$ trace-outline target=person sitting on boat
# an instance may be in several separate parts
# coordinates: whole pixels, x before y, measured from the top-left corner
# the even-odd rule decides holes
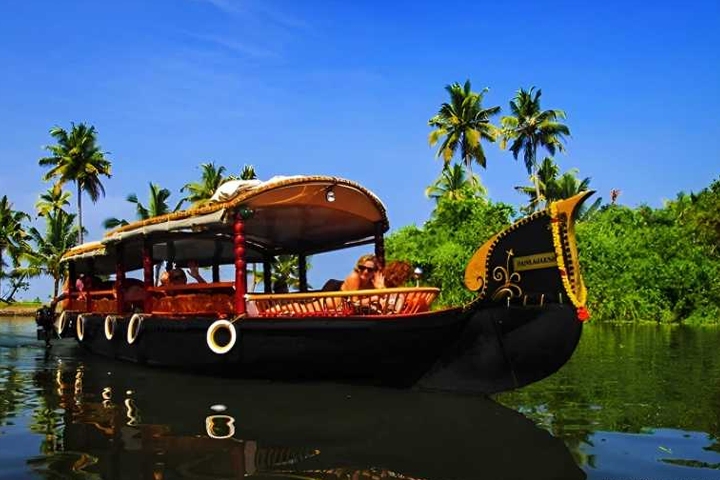
[[[95,283],[99,282],[98,278],[83,273],[77,278],[75,284],[76,290],[82,294],[90,291]]]
[[[371,289],[380,289],[385,288],[385,281],[383,273],[379,269],[379,263],[374,255],[363,255],[358,260],[351,274],[346,278],[341,287],[341,291],[349,291]]]
[[[175,267],[171,267],[169,262],[164,273],[162,273],[160,277],[160,286],[166,286],[185,285],[187,282],[187,277],[183,269]]]
[[[385,279],[385,286],[389,288],[405,287],[412,274],[413,270],[411,264],[405,261],[395,260],[387,263],[384,268],[383,272]],[[382,300],[387,303],[382,305],[388,312],[401,313],[406,303],[404,294],[393,294]]]
[[[208,282],[204,279],[201,275],[199,271],[199,265],[197,261],[192,260],[188,262],[188,272],[191,277],[198,283],[203,284]]]
[[[174,267],[175,268],[168,269],[161,275],[160,282],[162,286],[168,286],[183,285],[187,284],[187,276],[182,268]],[[188,274],[195,279],[197,283],[207,283],[199,272],[199,264],[195,261],[188,261]]]
[[[385,287],[390,288],[404,287],[409,280],[413,272],[413,269],[411,264],[405,261],[399,260],[389,261],[383,270],[384,279],[385,283]]]

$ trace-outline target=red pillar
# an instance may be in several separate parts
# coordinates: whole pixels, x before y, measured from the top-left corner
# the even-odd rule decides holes
[[[240,212],[236,212],[234,222],[234,244],[235,266],[235,315],[243,315],[246,311],[245,297],[247,289],[246,280],[245,242],[244,229],[244,221]]]
[[[122,314],[124,313],[124,289],[125,277],[124,254],[124,245],[118,245],[116,252],[116,273],[115,292],[117,305],[116,308],[117,313]]]
[[[145,294],[144,305],[144,313],[151,313],[153,308],[152,293],[148,290],[154,286],[153,274],[152,245],[150,241],[146,239],[143,244],[143,261],[144,283]]]

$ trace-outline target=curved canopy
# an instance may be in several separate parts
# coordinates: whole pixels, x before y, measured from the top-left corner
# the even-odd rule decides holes
[[[266,182],[229,181],[222,185],[211,202],[201,207],[164,215],[133,223],[109,232],[102,241],[82,245],[67,252],[63,260],[78,260],[79,271],[92,270],[98,273],[114,273],[117,260],[118,245],[122,247],[124,264],[128,271],[142,267],[142,245],[147,238],[153,245],[153,257],[155,261],[172,260],[182,266],[190,260],[196,260],[203,266],[211,265],[215,261],[228,264],[234,262],[233,237],[234,216],[240,212],[246,213],[244,233],[246,238],[246,259],[251,262],[261,261],[270,256],[293,253],[310,254],[371,241],[377,233],[384,233],[389,227],[385,207],[375,195],[356,183],[335,177],[313,176],[276,177]]]

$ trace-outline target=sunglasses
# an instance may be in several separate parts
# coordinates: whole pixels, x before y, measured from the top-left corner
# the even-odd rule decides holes
[[[361,272],[365,271],[372,272],[376,271],[376,268],[372,267],[368,267],[363,265],[359,265],[357,268],[358,271]]]

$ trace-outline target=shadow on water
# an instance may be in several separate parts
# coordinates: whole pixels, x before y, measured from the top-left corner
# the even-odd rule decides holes
[[[295,384],[237,381],[141,367],[86,356],[69,347],[54,347],[49,356],[33,342],[31,335],[0,325],[0,478],[97,478],[120,479],[221,478],[253,478],[347,480],[381,479],[584,478],[565,445],[519,413],[483,397],[331,384]]]

